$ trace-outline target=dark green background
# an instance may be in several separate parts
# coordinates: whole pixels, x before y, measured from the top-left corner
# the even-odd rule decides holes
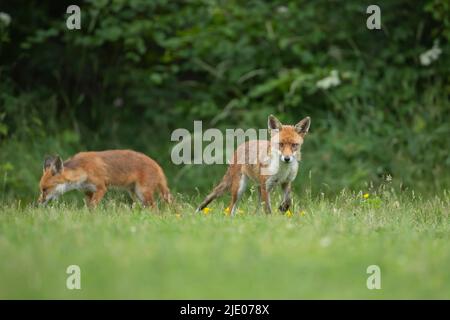
[[[450,6],[448,0],[410,1],[406,0],[376,1],[381,9],[382,30],[368,30],[366,9],[373,1],[162,1],[19,1],[2,2],[0,10],[9,14],[12,20],[10,26],[0,25],[0,189],[3,199],[22,199],[26,202],[36,196],[43,157],[49,153],[58,153],[65,157],[82,150],[131,148],[142,151],[156,159],[167,172],[171,188],[182,193],[205,193],[225,171],[225,165],[174,166],[170,159],[170,133],[177,128],[192,129],[194,120],[203,120],[204,128],[265,128],[268,114],[273,113],[286,123],[295,123],[308,114],[312,119],[311,131],[303,147],[303,162],[300,176],[296,181],[296,193],[311,187],[313,194],[338,192],[343,188],[368,190],[372,183],[375,189],[390,174],[395,188],[431,193],[439,192],[449,187],[450,85]],[[79,4],[82,11],[82,30],[68,31],[65,25],[67,5]],[[437,40],[443,53],[429,66],[421,66],[419,56],[433,46]],[[341,84],[327,90],[318,89],[316,82],[330,74],[331,70],[338,70]]]

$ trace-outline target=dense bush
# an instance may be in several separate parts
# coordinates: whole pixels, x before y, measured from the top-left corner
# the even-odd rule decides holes
[[[77,150],[127,147],[142,150],[158,160],[167,169],[171,185],[181,192],[192,191],[193,181],[203,191],[215,181],[205,175],[218,178],[225,168],[195,166],[177,167],[170,163],[170,131],[180,127],[192,128],[193,120],[203,120],[208,127],[265,127],[267,115],[273,113],[289,124],[308,114],[313,118],[311,133],[304,147],[304,169],[297,185],[312,184],[313,192],[365,187],[370,182],[378,183],[390,174],[398,185],[421,190],[448,188],[450,159],[448,148],[450,109],[450,57],[450,8],[447,0],[406,1],[377,1],[381,9],[382,30],[366,29],[366,9],[371,1],[221,1],[217,0],[191,1],[138,0],[120,1],[92,0],[79,3],[82,11],[82,30],[69,32],[65,27],[66,9],[73,1],[48,2],[14,1],[0,8],[11,16],[11,24],[0,27],[0,172],[3,182],[2,191],[11,194],[30,195],[35,192],[41,159],[45,153],[56,152],[68,156]],[[431,48],[440,52],[435,60],[426,56]]]

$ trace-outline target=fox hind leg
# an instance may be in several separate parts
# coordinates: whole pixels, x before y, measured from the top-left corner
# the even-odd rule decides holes
[[[144,200],[143,202],[144,206],[149,206],[153,208],[155,207],[155,203],[153,195],[153,191],[148,190],[144,192],[143,197],[144,195]]]
[[[148,206],[153,207],[155,206],[154,198],[153,196],[156,186],[152,184],[150,185],[144,185],[136,184],[134,191],[134,192],[136,196],[144,206]]]
[[[258,192],[257,198],[257,202],[256,206],[255,213],[258,213],[261,207],[262,197],[261,191],[261,187],[258,185],[256,189],[257,189],[257,194]]]
[[[231,189],[231,202],[229,207],[231,216],[234,216],[237,208],[237,205],[242,196],[246,189],[248,181],[248,177],[244,174],[241,174],[240,178],[236,179],[232,182]]]

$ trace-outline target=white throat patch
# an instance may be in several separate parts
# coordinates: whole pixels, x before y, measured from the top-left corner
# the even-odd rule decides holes
[[[293,181],[296,177],[298,170],[298,161],[295,157],[291,162],[287,163],[280,160],[280,151],[276,152],[273,152],[270,161],[269,167],[270,177],[266,181],[266,186],[269,191],[276,185]]]
[[[62,194],[72,190],[79,190],[95,192],[97,190],[96,189],[95,185],[81,181],[83,182],[67,183],[58,184],[55,188],[55,192],[54,190],[55,195],[62,195]]]

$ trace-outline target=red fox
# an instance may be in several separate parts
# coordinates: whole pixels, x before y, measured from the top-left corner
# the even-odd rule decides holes
[[[135,194],[140,201],[146,206],[155,204],[153,194],[157,190],[166,202],[171,203],[171,196],[163,170],[154,160],[141,153],[130,150],[110,150],[98,152],[81,152],[64,162],[59,156],[49,156],[44,160],[43,174],[40,181],[40,193],[39,202],[45,204],[66,192],[75,189],[84,191],[89,206],[96,206],[103,197],[109,187],[123,187],[129,191],[131,195]]]
[[[258,210],[262,200],[266,213],[271,213],[270,194],[271,190],[277,185],[281,185],[284,195],[279,210],[283,212],[287,211],[291,205],[291,182],[295,179],[298,169],[298,163],[301,159],[301,148],[305,135],[308,133],[311,121],[310,117],[306,117],[294,126],[290,125],[282,125],[280,121],[271,114],[268,119],[268,127],[270,134],[270,141],[264,140],[254,140],[243,143],[238,147],[233,156],[233,160],[229,166],[227,171],[222,180],[205,199],[196,210],[198,212],[205,208],[209,203],[227,191],[231,191],[231,203],[229,206],[230,214],[234,215],[236,208],[238,202],[246,188],[248,180],[252,180],[258,184],[258,191],[259,197]]]

